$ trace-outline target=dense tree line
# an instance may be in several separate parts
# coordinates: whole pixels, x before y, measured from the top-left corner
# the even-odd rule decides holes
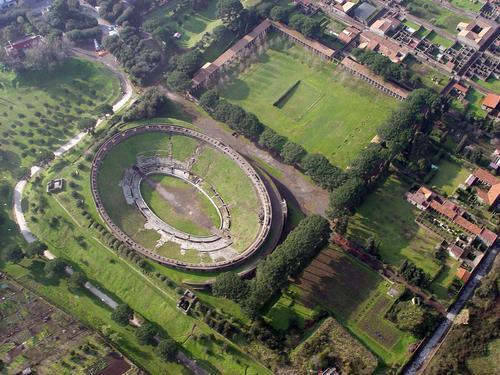
[[[404,260],[400,267],[398,271],[401,276],[405,278],[408,282],[416,286],[421,287],[425,287],[430,283],[430,278],[428,274],[424,272],[421,268],[417,267],[414,263],[408,260]]]
[[[329,238],[330,232],[329,222],[324,218],[318,215],[311,215],[303,220],[287,237],[284,242],[280,245],[257,266],[255,278],[250,281],[242,281],[235,273],[226,273],[218,276],[212,290],[214,294],[231,298],[241,303],[244,309],[250,316],[255,317],[258,312],[269,299],[273,295],[286,285],[289,276],[295,275],[315,256],[318,249],[325,245]]]
[[[384,173],[391,162],[403,168],[421,163],[427,159],[428,132],[435,117],[440,115],[443,108],[443,100],[434,92],[427,89],[417,89],[412,92],[398,110],[392,113],[388,120],[378,129],[378,134],[383,141],[379,144],[371,144],[353,160],[343,184],[331,192],[328,216],[334,220],[351,213],[355,208],[361,204],[365,196],[378,179]]]
[[[78,0],[55,0],[50,7],[47,16],[48,25],[56,29],[68,33],[67,36],[70,40],[77,41],[92,38],[100,38],[101,34],[101,30],[98,25],[97,20],[84,12]]]
[[[340,169],[329,162],[327,158],[319,154],[308,154],[304,148],[298,144],[277,133],[260,122],[258,118],[253,114],[247,112],[239,106],[220,98],[216,91],[209,90],[200,96],[199,102],[202,107],[213,116],[216,120],[227,123],[229,127],[237,133],[257,142],[260,146],[268,151],[288,164],[296,166],[300,168],[307,174],[319,185],[330,190],[332,190],[341,185],[345,178],[345,173]]]
[[[366,49],[360,49],[356,48],[351,53],[361,64],[365,65],[376,74],[381,76],[386,80],[402,84],[404,86],[408,86],[412,88],[418,88],[421,84],[419,77],[411,72],[409,69],[400,64],[394,63],[387,57],[377,52]]]
[[[278,21],[286,24],[290,27],[298,31],[307,37],[311,38],[316,39],[320,37],[321,31],[320,22],[308,16],[299,13],[295,13],[291,15],[292,10],[287,7],[277,5],[272,7],[269,12],[269,17],[276,21]]]
[[[128,109],[122,117],[122,121],[128,122],[141,119],[150,118],[156,117],[163,113],[168,102],[168,99],[164,93],[157,87],[150,87],[144,91],[140,98],[134,103],[130,109]]]
[[[142,39],[141,33],[139,29],[135,27],[130,26],[122,28],[119,35],[113,35],[104,39],[103,44],[104,48],[111,52],[118,60],[131,76],[132,80],[141,85],[144,85],[154,72],[161,62],[161,51],[156,47],[154,42],[150,43]]]

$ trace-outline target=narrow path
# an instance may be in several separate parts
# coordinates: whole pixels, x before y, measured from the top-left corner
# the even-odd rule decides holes
[[[253,143],[242,136],[236,137],[232,136],[223,125],[206,115],[200,113],[194,104],[181,95],[166,90],[168,98],[181,106],[186,113],[192,117],[191,122],[195,125],[202,129],[204,133],[210,136],[221,140],[228,145],[236,150],[246,158],[252,160],[261,160],[279,172],[280,176],[273,176],[279,180],[289,191],[298,203],[302,211],[307,214],[315,213],[324,215],[328,205],[328,192],[316,185],[292,166],[284,164],[273,157],[267,152],[259,148]]]

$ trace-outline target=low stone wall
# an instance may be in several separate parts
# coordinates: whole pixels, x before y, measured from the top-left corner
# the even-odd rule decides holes
[[[146,125],[128,129],[114,135],[101,145],[96,154],[92,163],[91,174],[91,189],[94,202],[101,217],[115,237],[133,250],[161,264],[183,269],[191,269],[211,271],[231,267],[248,259],[260,248],[265,241],[271,228],[272,216],[272,207],[270,198],[266,188],[260,177],[250,164],[238,153],[221,141],[194,130],[174,125]],[[150,132],[163,132],[187,136],[209,144],[232,159],[244,172],[251,181],[256,192],[261,206],[262,218],[258,234],[254,240],[241,254],[229,260],[206,264],[198,264],[185,262],[161,256],[137,243],[112,221],[105,209],[99,193],[98,178],[100,167],[105,156],[114,146],[131,137]]]

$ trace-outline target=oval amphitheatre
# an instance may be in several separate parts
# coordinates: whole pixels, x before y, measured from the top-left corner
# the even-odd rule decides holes
[[[116,238],[124,243],[131,249],[161,264],[183,269],[202,270],[218,270],[241,264],[259,250],[270,233],[273,220],[273,209],[268,191],[264,182],[251,165],[237,152],[220,141],[197,131],[177,125],[146,125],[128,129],[112,136],[101,145],[93,160],[91,174],[91,191],[97,209],[101,217]]]

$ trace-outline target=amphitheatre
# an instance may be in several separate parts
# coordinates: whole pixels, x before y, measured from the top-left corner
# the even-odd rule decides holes
[[[101,145],[94,158],[91,171],[91,191],[97,209],[101,217],[116,238],[133,250],[161,264],[183,269],[202,270],[215,270],[239,265],[257,252],[268,238],[273,221],[273,208],[266,184],[253,167],[238,153],[220,141],[194,130],[179,126],[162,124],[139,126],[125,130],[112,136]]]

